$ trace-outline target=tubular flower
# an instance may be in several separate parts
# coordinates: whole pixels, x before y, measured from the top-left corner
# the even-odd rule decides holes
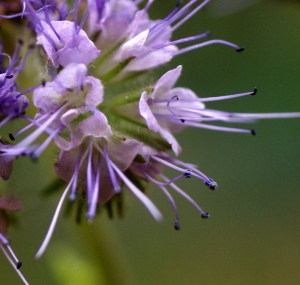
[[[47,62],[46,67],[50,80],[21,93],[17,93],[12,73],[17,74],[23,69],[27,54],[16,68],[19,43],[7,69],[3,69],[0,75],[0,115],[3,119],[1,125],[7,122],[13,117],[21,117],[29,124],[14,134],[9,134],[10,139],[14,141],[20,134],[24,137],[12,145],[0,143],[1,178],[7,179],[11,173],[13,159],[21,155],[27,155],[35,160],[39,159],[50,143],[54,143],[60,152],[53,167],[58,178],[67,183],[57,207],[47,234],[38,252],[37,258],[43,254],[51,238],[64,201],[68,194],[70,204],[84,200],[86,207],[86,218],[92,222],[98,209],[104,205],[109,205],[122,196],[126,188],[142,202],[153,217],[159,221],[163,216],[146,194],[147,184],[153,184],[165,194],[170,202],[175,214],[175,230],[180,228],[179,215],[176,204],[169,190],[177,192],[194,206],[202,218],[208,218],[209,214],[203,210],[194,200],[175,184],[176,180],[188,178],[199,179],[211,190],[217,189],[217,183],[199,170],[196,166],[173,157],[171,152],[178,156],[181,150],[180,144],[175,137],[175,133],[186,127],[205,128],[215,130],[256,134],[254,130],[232,128],[214,125],[219,122],[232,123],[249,123],[261,118],[282,118],[299,117],[300,113],[285,113],[251,114],[233,113],[205,108],[205,102],[231,99],[256,94],[256,88],[250,92],[217,97],[201,98],[188,88],[175,87],[182,70],[182,65],[170,70],[154,83],[147,86],[149,71],[159,67],[180,54],[212,44],[222,44],[238,51],[244,50],[241,46],[222,40],[210,40],[180,48],[181,44],[201,40],[209,36],[209,32],[174,40],[171,34],[210,1],[202,1],[192,0],[181,7],[181,1],[177,1],[173,10],[162,20],[150,20],[148,12],[154,0],[148,0],[140,10],[141,0],[115,0],[107,1],[101,0],[73,1],[73,5],[69,7],[66,1],[49,1],[23,0],[23,12],[10,16],[1,15],[2,18],[24,17],[30,23],[42,62]],[[24,111],[28,104],[28,100],[25,96],[30,90],[33,94],[31,100],[36,110],[34,118],[25,115]],[[166,167],[177,173],[173,178],[166,177],[163,172]],[[40,144],[36,143],[43,133],[47,138]],[[1,49],[0,60],[5,55]],[[131,86],[144,86],[140,88]]]

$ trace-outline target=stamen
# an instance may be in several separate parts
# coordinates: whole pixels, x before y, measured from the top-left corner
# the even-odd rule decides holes
[[[180,172],[185,173],[182,175],[186,175],[186,171],[188,170],[184,169],[183,169],[179,167],[168,162],[168,161],[161,158],[157,156],[153,155],[152,157],[151,155],[151,158],[171,168]],[[190,175],[198,178],[204,181],[203,176],[197,174],[190,171],[189,173]]]
[[[20,17],[23,18],[23,16],[28,15],[33,15],[33,12],[26,12],[24,7],[26,6],[25,1],[23,1],[23,10],[22,12],[11,15],[0,15],[0,19],[2,18],[7,19],[11,19]],[[42,11],[47,8],[51,8],[50,7],[55,9],[58,10],[57,7],[56,7],[52,5],[46,5],[37,10],[33,10],[35,15],[37,13]],[[62,21],[62,18],[61,19]]]
[[[91,203],[92,196],[94,189],[93,190],[94,178],[94,172],[92,159],[93,145],[93,137],[91,136],[89,141],[88,154],[87,174],[87,189],[88,205],[92,204]]]
[[[28,125],[13,135],[14,137],[15,138],[32,127],[35,126],[39,127],[43,125],[39,123],[39,122],[48,117],[50,116],[47,114],[35,120],[32,119],[26,116],[21,114],[20,117],[32,123]],[[45,131],[48,133],[51,133],[50,130],[46,129]]]
[[[36,160],[47,147],[51,142],[58,134],[58,133],[62,131],[65,127],[64,125],[60,125],[56,130],[51,133],[51,134],[38,148],[30,155],[33,160]]]
[[[14,136],[10,133],[9,132],[9,137],[13,142],[15,140]]]
[[[21,96],[33,91],[34,90],[39,87],[44,86],[45,82],[43,81],[42,80],[41,84],[34,86],[20,93],[15,97],[19,98]]]
[[[60,199],[56,209],[49,228],[45,238],[44,238],[43,242],[38,251],[36,254],[35,258],[38,259],[42,256],[46,249],[50,241],[54,231],[58,218],[59,214],[63,204],[65,198],[73,181],[74,177],[75,176],[73,176],[63,193],[63,194]]]
[[[189,42],[201,39],[210,36],[210,32],[208,31],[206,32],[195,36],[187,37],[182,39],[169,42],[155,46],[151,48],[153,50],[157,50],[171,45],[175,45],[187,42]]]
[[[104,152],[104,154],[106,162],[107,167],[110,177],[114,190],[116,194],[121,192],[121,188],[117,180],[115,173],[112,168],[111,161],[109,157],[109,155],[107,149],[105,140],[102,137],[102,141]]]
[[[77,35],[79,33],[78,24],[77,14],[78,12],[78,7],[80,0],[75,0],[74,3],[74,8],[73,12],[74,22],[75,34]]]
[[[236,128],[222,127],[220,126],[210,125],[199,123],[187,122],[187,120],[185,125],[190,126],[206,129],[214,130],[219,131],[230,132],[245,133],[249,133],[253,134],[253,130],[242,129]],[[172,121],[175,123],[177,123],[177,121],[175,120],[169,120]]]
[[[15,265],[13,261],[9,255],[5,250],[2,244],[0,242],[0,247],[4,254],[7,259],[13,267],[25,285],[29,285],[29,284],[26,280],[22,273],[21,272],[18,267],[15,267]]]
[[[150,99],[148,100],[148,104],[157,103],[168,103],[168,106],[170,102],[174,101],[178,101],[179,99],[177,95],[176,95],[174,96],[169,99]]]
[[[213,179],[209,178],[208,180],[204,182],[205,185],[209,187],[209,189],[214,190],[216,190],[218,186],[218,185]]]
[[[97,0],[94,2],[96,2],[97,10],[98,17],[98,21],[100,21],[102,17],[103,9],[104,11],[105,1],[99,0],[101,1]]]
[[[136,36],[137,34],[137,30],[141,21],[144,17],[144,16],[147,12],[150,7],[154,1],[155,0],[148,0],[147,4],[146,5],[143,10],[140,10],[139,16],[135,18],[135,24],[132,29],[130,33],[127,38],[129,40]]]
[[[155,184],[159,186],[167,186],[176,181],[184,177],[187,178],[191,178],[192,176],[192,171],[189,169],[187,169],[184,173],[166,182],[162,182],[158,181],[155,179],[145,171],[143,173],[146,177],[148,179]]]
[[[205,219],[209,217],[211,215],[209,213],[205,213],[200,216],[204,219]]]
[[[13,66],[18,62],[20,58],[17,58],[18,55],[22,45],[23,45],[23,41],[20,39],[18,39],[17,44],[12,57],[10,61],[10,63],[6,71],[6,76],[9,76],[12,74],[13,74]],[[2,83],[2,87],[4,85],[7,78],[8,77],[5,77],[5,78]]]
[[[131,192],[143,203],[150,213],[157,221],[161,221],[162,220],[162,216],[160,212],[150,199],[130,181],[118,167],[111,161],[111,164],[114,169],[116,172],[120,177]]]
[[[157,24],[150,28],[149,33],[149,37],[152,37],[167,26],[171,24],[171,23],[175,21],[179,18],[188,10],[189,6],[193,5],[197,0],[193,0],[195,1],[191,1],[187,4],[181,9],[178,11],[175,6],[175,8],[178,12],[173,15],[169,15],[164,19],[158,22]],[[173,14],[173,11],[170,13]],[[178,1],[176,4],[177,5]]]
[[[48,120],[46,121],[37,129],[31,134],[23,140],[16,145],[15,148],[26,146],[30,145],[33,141],[37,139],[48,127],[58,116],[60,112],[61,111],[68,105],[66,104],[65,104],[59,108],[56,112],[52,114]]]
[[[183,2],[183,0],[177,0],[176,5],[175,3],[175,8],[170,12],[168,16],[163,19],[165,21],[167,21],[172,18],[179,9],[181,5]]]
[[[187,178],[191,178],[192,174],[191,175],[192,171],[189,169],[188,168],[184,174],[184,177]]]
[[[37,15],[37,11],[35,11],[31,5],[28,0],[22,0],[26,2],[26,4],[28,7],[30,11],[28,14],[29,14],[33,17],[33,21],[36,26],[39,25],[42,32],[43,28],[43,27],[39,18]]]
[[[201,48],[208,45],[215,44],[219,44],[226,45],[233,48],[237,51],[241,51],[244,49],[232,43],[227,41],[221,40],[216,39],[216,40],[207,41],[203,43],[198,44],[181,49],[173,53],[173,56],[176,56],[180,54],[188,52],[195,49]]]
[[[97,207],[98,199],[100,188],[100,177],[101,159],[101,155],[102,154],[98,153],[97,166],[96,171],[96,175],[94,183],[94,189],[92,199],[88,210],[87,217],[89,222],[92,222],[93,218],[94,219]]]
[[[191,177],[191,173],[190,172],[188,173],[189,174],[185,173],[174,178],[166,182],[162,182],[158,181],[153,178],[147,173],[144,171],[143,173],[147,179],[154,183],[155,184],[159,186],[167,186],[176,181],[180,179],[181,178],[185,177],[189,178]],[[188,175],[189,175],[190,176],[185,176]]]
[[[175,25],[172,27],[171,31],[173,32],[189,19],[201,9],[209,2],[210,2],[210,0],[206,0],[203,2],[196,8],[190,13],[189,13],[181,20]],[[195,3],[197,1],[191,1],[182,9],[182,13],[185,7],[186,8],[186,10],[191,2],[191,5]]]
[[[202,215],[206,215],[207,213],[203,211],[199,205],[186,193],[177,186],[177,185],[173,183],[169,185],[178,193],[191,203],[201,214],[201,217],[203,217]],[[169,179],[165,176],[162,174],[160,174],[160,176],[163,180],[168,181]]]
[[[257,91],[257,90],[256,86],[253,90],[254,91],[242,93],[230,95],[221,96],[215,97],[201,98],[197,99],[201,102],[205,102],[218,101],[223,100],[232,99],[240,97],[248,96],[249,95],[253,96],[256,95]],[[183,98],[183,102],[188,102],[188,100],[184,100]],[[191,102],[193,101],[195,100],[191,100]]]
[[[176,219],[174,225],[175,230],[180,230],[179,214],[177,208],[176,204],[173,198],[170,193],[169,193],[165,187],[161,186],[158,187],[162,190],[169,200],[170,203],[174,211]]]
[[[177,159],[172,157],[167,157],[169,158],[164,158],[167,160],[172,163],[176,164],[181,165],[188,168],[199,175],[203,181],[206,181],[210,179],[203,173],[193,165],[192,164],[183,162]]]
[[[59,40],[61,39],[60,35],[57,32],[53,26],[48,13],[47,0],[42,1],[44,2],[44,7],[47,7],[44,9],[44,13],[47,24],[51,27],[52,30]]]
[[[78,35],[79,33],[86,21],[89,15],[89,10],[87,9],[79,25],[77,32]]]
[[[9,120],[10,122],[10,118],[11,119],[15,116],[12,115],[10,116],[8,116],[1,121],[0,123],[0,127],[4,126]]]
[[[9,244],[9,241],[4,237],[5,236],[1,234],[1,231],[0,234],[0,241],[1,239],[0,246],[2,242],[3,243],[15,261],[16,263],[16,268],[19,269],[21,267],[22,263],[17,257],[12,249]]]
[[[8,242],[6,245],[6,247],[9,251],[14,260],[15,260],[16,264],[16,268],[19,269],[21,267],[22,263],[16,256],[14,252],[10,246]]]
[[[148,0],[148,1],[144,9],[143,8],[144,14],[147,13],[147,12],[152,4],[153,4],[154,0]]]
[[[77,187],[78,175],[79,169],[85,158],[87,154],[88,150],[85,153],[83,157],[83,159],[81,159],[82,155],[83,147],[85,146],[82,146],[80,150],[80,152],[77,159],[73,176],[74,178],[73,180],[71,192],[69,196],[69,201],[74,202],[76,198],[76,191]]]
[[[167,108],[171,114],[172,114],[176,117],[180,117],[178,115],[173,112],[169,106],[171,101],[170,100],[167,104]],[[172,99],[178,100],[178,96],[176,95],[171,98]],[[185,121],[186,120],[180,119],[183,124]]]
[[[58,50],[58,49],[55,43],[49,35],[43,31],[43,27],[41,28],[36,27],[36,31],[42,33],[43,35],[51,45],[55,51],[56,53]]]
[[[23,9],[21,14],[22,18],[23,18],[26,8],[26,0],[24,0],[23,3]]]
[[[292,118],[296,118],[300,117],[300,112],[292,112],[288,113],[258,113],[254,114],[246,113],[235,113],[236,115],[246,119],[275,119]]]

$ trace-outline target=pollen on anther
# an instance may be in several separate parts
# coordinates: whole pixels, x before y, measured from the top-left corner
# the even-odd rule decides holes
[[[22,261],[19,260],[16,265],[16,268],[19,269],[20,269],[22,265]]]
[[[253,90],[252,95],[251,93],[252,97],[254,95],[256,95],[257,91],[257,90],[256,86]]]
[[[191,170],[189,169],[188,168],[184,174],[184,177],[187,178],[191,178],[192,174],[191,175]]]
[[[12,133],[9,133],[9,137],[13,142],[15,139]]]
[[[202,216],[201,217],[204,219],[208,218],[210,215],[209,213],[204,213],[200,215]]]
[[[241,52],[244,51],[245,48],[244,47],[240,47],[236,49],[237,52]]]
[[[210,177],[208,181],[205,181],[205,185],[209,187],[209,189],[214,190],[216,190],[218,186],[217,183],[212,179]]]
[[[174,224],[174,229],[178,231],[180,230],[180,226],[178,221],[177,220]]]

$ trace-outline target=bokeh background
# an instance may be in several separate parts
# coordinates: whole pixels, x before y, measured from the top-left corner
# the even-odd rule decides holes
[[[219,188],[213,192],[196,179],[183,180],[178,183],[188,193],[212,216],[204,221],[192,206],[182,198],[174,194],[181,217],[181,231],[173,230],[174,217],[170,204],[164,195],[154,186],[148,194],[165,216],[163,223],[156,223],[142,205],[128,191],[125,197],[126,209],[124,218],[109,219],[104,211],[91,226],[85,222],[79,226],[70,218],[61,218],[49,247],[41,260],[35,260],[34,256],[47,230],[56,205],[60,197],[59,193],[45,199],[39,191],[50,182],[54,175],[52,166],[56,156],[46,152],[36,164],[25,158],[18,159],[9,182],[0,184],[0,191],[18,194],[23,203],[23,211],[17,214],[20,223],[8,232],[13,248],[23,262],[22,271],[31,285],[58,285],[141,284],[145,285],[160,284],[251,285],[256,284],[273,285],[282,284],[295,285],[300,283],[300,218],[299,214],[300,196],[300,184],[299,119],[267,120],[244,127],[255,128],[257,135],[236,134],[197,129],[187,129],[177,136],[183,148],[180,159],[199,165],[200,169],[218,182]],[[157,76],[179,64],[183,64],[183,73],[177,85],[192,88],[200,97],[224,95],[248,91],[258,87],[258,95],[233,100],[209,103],[207,107],[222,110],[241,112],[265,112],[300,111],[300,5],[295,1],[258,1],[242,10],[229,9],[221,13],[212,2],[175,33],[174,39],[210,30],[213,38],[225,39],[246,47],[244,53],[237,53],[228,47],[214,45],[179,56],[161,70],[157,70]],[[23,284],[1,253],[0,284]],[[175,1],[155,1],[151,10],[152,18],[161,18],[171,10]]]

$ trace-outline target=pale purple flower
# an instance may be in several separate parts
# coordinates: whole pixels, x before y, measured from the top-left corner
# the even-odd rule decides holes
[[[219,122],[234,123],[248,123],[253,122],[258,119],[279,118],[295,118],[300,116],[300,112],[291,113],[264,113],[262,114],[236,113],[207,109],[204,102],[232,99],[245,96],[252,96],[256,94],[257,90],[255,87],[253,91],[249,92],[217,97],[200,98],[191,90],[187,88],[172,88],[181,74],[182,66],[176,68],[167,72],[159,79],[155,85],[142,93],[139,103],[139,108],[140,114],[145,120],[149,129],[158,133],[170,143],[175,154],[178,155],[180,151],[180,147],[172,133],[177,132],[184,128],[189,126],[198,128],[202,128],[221,131],[248,133],[255,135],[254,129],[245,129],[217,126],[211,123]]]
[[[88,34],[92,36],[97,33],[99,33],[96,44],[102,51],[104,51],[123,40],[129,27],[133,20],[134,16],[138,9],[138,7],[136,3],[130,0],[126,0],[122,1],[116,0],[107,1],[99,0],[96,1],[92,0],[88,0],[89,9],[90,13],[88,21]]]
[[[87,76],[87,69],[85,65],[73,63],[65,67],[56,77],[52,82],[48,82],[41,86],[35,88],[33,94],[33,102],[39,111],[33,120],[23,115],[22,117],[30,122],[29,125],[15,134],[9,136],[13,139],[33,126],[37,126],[38,128],[12,148],[2,150],[2,156],[6,156],[15,157],[22,154],[27,154],[36,159],[53,140],[63,149],[69,149],[80,144],[79,138],[74,133],[70,124],[79,114],[85,114],[91,111],[97,111],[95,107],[103,101],[103,86],[99,80],[91,76]],[[36,140],[43,132],[49,133],[49,137],[39,146],[33,144]],[[71,141],[67,141],[58,135],[67,128],[70,132]],[[78,126],[86,124],[84,119]],[[92,119],[87,118],[88,122]],[[85,137],[83,134],[81,140]]]
[[[138,73],[158,67],[170,61],[174,56],[211,44],[222,44],[227,45],[239,51],[244,49],[229,42],[221,40],[213,40],[179,49],[176,45],[199,40],[209,36],[209,32],[205,32],[198,35],[172,41],[171,38],[174,31],[180,27],[191,17],[205,5],[210,1],[207,0],[202,3],[196,0],[191,1],[180,9],[181,0],[177,2],[175,8],[162,20],[158,20],[154,21],[149,19],[148,12],[154,0],[148,0],[144,8],[138,11],[137,4],[142,1],[130,1],[89,1],[90,16],[89,19],[89,33],[95,40],[96,46],[102,50],[99,60],[101,63],[101,69],[96,70],[97,75],[106,81],[111,80],[115,82],[120,81],[125,79],[133,73]]]
[[[0,115],[4,117],[2,125],[17,115],[30,123],[18,132],[9,136],[13,140],[21,134],[30,133],[13,146],[0,144],[0,177],[7,179],[11,172],[13,159],[20,155],[27,155],[37,160],[52,141],[60,151],[54,166],[57,176],[68,184],[58,204],[48,231],[36,257],[40,257],[49,243],[65,199],[68,195],[71,203],[80,197],[85,199],[87,208],[86,215],[88,221],[93,221],[99,206],[112,202],[115,195],[122,195],[125,187],[138,198],[156,220],[161,220],[162,215],[145,193],[145,183],[153,184],[167,196],[175,213],[175,230],[180,228],[179,215],[176,204],[169,190],[177,192],[194,206],[203,218],[208,218],[209,214],[203,210],[194,200],[174,183],[180,179],[199,178],[210,190],[215,190],[218,186],[214,180],[208,177],[193,165],[172,157],[167,152],[172,149],[177,157],[182,149],[173,134],[186,127],[205,128],[215,130],[256,134],[254,130],[226,127],[214,125],[219,122],[232,123],[250,123],[257,119],[266,118],[282,118],[299,117],[300,113],[243,114],[209,109],[205,106],[205,102],[231,99],[256,94],[256,88],[251,92],[215,97],[201,97],[188,88],[175,87],[182,70],[181,66],[168,71],[155,83],[149,84],[148,72],[169,62],[175,56],[212,44],[220,44],[228,46],[237,51],[243,51],[242,47],[226,41],[217,39],[192,44],[209,36],[209,31],[179,39],[172,40],[173,33],[210,1],[192,0],[181,6],[182,1],[177,1],[172,11],[163,20],[150,20],[148,13],[154,0],[147,0],[142,9],[139,8],[140,0],[91,0],[83,1],[75,0],[69,7],[67,1],[49,1],[23,0],[23,12],[14,16],[26,17],[36,35],[36,43],[40,46],[42,61],[47,63],[45,68],[52,79],[21,93],[16,92],[12,71],[16,74],[24,67],[24,59],[16,68],[18,49],[13,56],[7,69],[1,70],[0,81],[0,100]],[[26,116],[23,111],[28,104],[23,94],[33,91],[32,101],[37,110],[34,118]],[[176,173],[173,178],[168,178],[163,172],[167,168]],[[48,137],[39,145],[35,144],[39,137],[45,133]],[[140,84],[137,80],[139,74],[144,74],[145,81]],[[183,43],[189,43],[185,48],[179,48]]]
[[[40,21],[42,28],[38,25],[37,34],[37,44],[42,44],[48,56],[52,62],[55,67],[62,66],[66,66],[71,63],[82,63],[86,65],[90,64],[92,62],[99,56],[100,52],[95,46],[93,42],[89,39],[87,35],[82,29],[76,30],[75,23],[68,21],[51,21],[51,25],[43,21]]]
[[[63,150],[60,154],[55,166],[55,171],[59,177],[68,182],[68,185],[63,194],[56,210],[47,234],[36,256],[38,258],[42,255],[50,241],[64,199],[70,190],[70,202],[76,199],[78,188],[78,180],[86,193],[88,209],[86,215],[89,221],[92,221],[96,213],[98,203],[105,203],[111,199],[115,194],[120,194],[122,185],[126,185],[129,190],[143,203],[156,220],[160,220],[162,217],[159,211],[146,195],[141,192],[123,172],[128,169],[139,152],[143,144],[133,139],[113,136],[105,116],[100,112],[96,110],[94,114],[84,121],[85,125],[78,126],[70,135],[76,142],[80,141],[79,147],[73,147],[67,151]],[[77,135],[71,135],[76,132]]]

